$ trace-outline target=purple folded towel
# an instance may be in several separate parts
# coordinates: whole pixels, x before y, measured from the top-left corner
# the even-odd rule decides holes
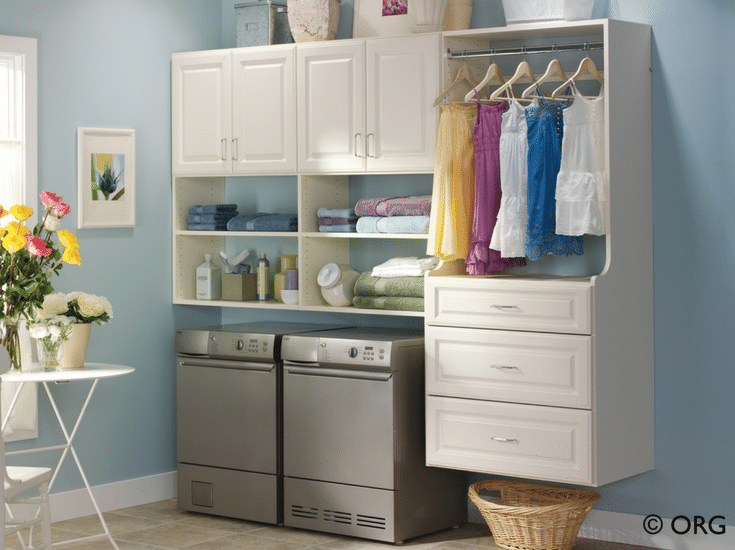
[[[357,218],[337,218],[325,217],[318,218],[318,225],[336,225],[353,224],[357,222]]]
[[[357,216],[377,216],[376,210],[378,205],[382,202],[388,199],[384,198],[369,198],[367,199],[362,199],[358,200],[355,206],[355,212]]]
[[[431,194],[424,196],[412,196],[387,199],[376,206],[376,214],[380,216],[422,216],[430,214],[431,206]]]

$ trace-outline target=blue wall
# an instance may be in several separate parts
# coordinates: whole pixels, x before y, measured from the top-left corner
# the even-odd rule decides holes
[[[65,269],[56,286],[63,291],[78,289],[107,296],[116,310],[111,324],[95,328],[89,359],[136,366],[135,375],[101,384],[78,439],[78,449],[93,485],[169,471],[175,468],[173,327],[219,323],[219,313],[207,308],[171,306],[170,161],[170,56],[171,52],[235,46],[234,0],[0,0],[0,33],[39,38],[39,188],[57,192],[76,205],[76,126],[136,128],[138,163],[137,226],[133,229],[78,230],[84,265]],[[735,76],[733,66],[735,7],[730,0],[685,1],[597,0],[593,15],[650,24],[653,29],[653,123],[656,398],[656,470],[600,489],[598,509],[639,514],[725,516],[729,525],[735,524],[735,478],[732,474],[732,458],[735,454],[733,340],[735,288],[733,284],[735,232],[728,209],[735,203],[734,110],[726,95]],[[504,25],[500,0],[476,0],[472,27]],[[286,314],[268,310],[224,310],[222,322],[286,318]],[[81,396],[72,386],[55,388],[64,411],[72,414]],[[49,426],[51,413],[41,398],[41,443],[60,440]],[[351,35],[352,1],[343,0],[339,38]],[[344,322],[397,324],[400,318],[342,316]],[[288,315],[312,321],[336,321],[332,315]],[[60,478],[56,491],[82,485],[74,478],[67,482]]]

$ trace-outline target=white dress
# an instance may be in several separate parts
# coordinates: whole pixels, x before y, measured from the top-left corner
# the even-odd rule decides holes
[[[608,189],[605,172],[604,101],[602,91],[597,98],[589,99],[580,94],[573,86],[574,100],[573,104],[564,110],[564,120],[561,165],[557,180],[555,196],[556,202],[556,234],[580,236],[584,234],[601,235],[608,232],[607,211]]]
[[[510,101],[509,107],[503,115],[499,149],[501,186],[502,196],[497,220],[490,242],[490,248],[500,251],[502,258],[522,257],[526,255],[525,244],[527,217],[527,196],[528,148],[526,114],[525,108],[517,101]],[[530,105],[538,105],[537,100]]]

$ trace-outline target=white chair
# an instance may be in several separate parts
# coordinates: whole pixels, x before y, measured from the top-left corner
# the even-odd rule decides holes
[[[29,542],[32,541],[33,528],[39,526],[41,531],[41,543],[27,548],[51,550],[51,530],[49,496],[49,482],[52,476],[51,468],[6,466],[2,430],[0,430],[0,443],[3,447],[0,453],[0,466],[4,479],[2,487],[3,506],[0,506],[0,515],[4,528],[4,533],[0,539],[0,550],[5,550],[5,537],[13,533],[17,533],[30,528]],[[10,358],[6,349],[0,345],[0,376],[10,369]],[[18,497],[23,493],[38,486],[39,497]],[[14,517],[10,505],[23,505],[22,513],[18,518]]]

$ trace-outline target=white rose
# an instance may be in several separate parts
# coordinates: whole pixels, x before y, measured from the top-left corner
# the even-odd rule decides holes
[[[45,325],[34,324],[29,326],[29,333],[32,338],[37,339],[41,339],[46,337],[49,335],[49,331]]]
[[[48,331],[51,337],[52,342],[56,342],[61,334],[61,331],[59,327],[53,325],[48,327]]]
[[[44,228],[51,232],[57,231],[60,227],[60,219],[50,214],[46,218],[44,224]]]

